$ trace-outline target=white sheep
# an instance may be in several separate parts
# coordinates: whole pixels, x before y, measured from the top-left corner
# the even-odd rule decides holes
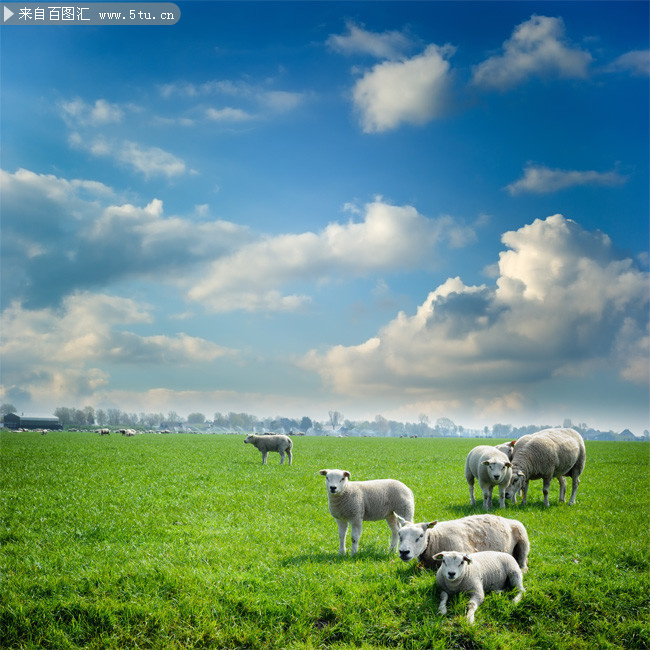
[[[525,574],[527,570],[527,563],[530,546],[528,535],[525,526],[519,521],[489,514],[468,516],[460,519],[439,522],[435,521],[415,524],[398,517],[401,527],[398,534],[399,542],[399,556],[405,563],[417,558],[425,568],[438,569],[439,563],[434,557],[441,552],[458,551],[465,553],[472,553],[482,551],[500,551],[512,555]]]
[[[100,428],[99,430],[98,428],[98,433],[100,436],[103,435],[110,435],[110,430],[107,428]]]
[[[513,602],[518,603],[521,599],[525,590],[523,584],[522,571],[512,556],[504,552],[487,551],[468,554],[451,551],[435,555],[436,559],[442,562],[436,574],[436,583],[440,593],[439,613],[443,615],[447,613],[446,603],[450,595],[463,592],[471,594],[467,614],[467,618],[470,624],[474,624],[474,613],[483,601],[486,593],[493,591],[501,591],[507,589],[518,589]]]
[[[482,445],[472,449],[467,456],[465,467],[465,475],[469,488],[471,506],[476,505],[474,493],[474,483],[477,478],[483,495],[483,509],[489,510],[492,503],[493,488],[498,485],[499,493],[499,504],[500,508],[505,508],[505,491],[509,484],[512,476],[511,463],[507,455],[494,446]]]
[[[347,528],[351,525],[351,555],[357,552],[364,521],[376,521],[385,519],[391,530],[391,539],[389,553],[397,547],[399,526],[397,516],[400,515],[411,520],[414,513],[414,493],[402,482],[391,479],[385,479],[350,482],[351,475],[349,471],[334,469],[322,469],[319,474],[326,477],[326,487],[328,498],[329,511],[337,523],[339,535],[339,554],[345,554]]]
[[[514,446],[512,458],[512,478],[506,492],[506,498],[516,501],[516,495],[522,490],[522,504],[526,505],[528,488],[530,480],[543,479],[544,506],[549,506],[549,490],[552,479],[557,478],[560,485],[559,502],[564,502],[566,497],[566,475],[572,478],[572,492],[568,505],[574,505],[581,474],[586,463],[586,449],[581,435],[573,429],[559,428],[552,428],[524,436],[517,440]]]
[[[243,443],[253,444],[262,454],[262,463],[267,465],[267,458],[269,451],[280,453],[280,465],[284,464],[285,456],[285,452],[288,458],[288,464],[292,465],[292,452],[293,442],[287,435],[264,435],[248,434]]]
[[[495,445],[494,448],[495,448],[503,453],[507,456],[509,460],[511,460],[514,446],[517,440],[512,440],[512,441]]]

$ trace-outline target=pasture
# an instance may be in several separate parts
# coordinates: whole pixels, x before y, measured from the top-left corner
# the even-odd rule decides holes
[[[471,508],[463,470],[468,450],[484,441],[454,439],[294,438],[294,466],[280,466],[278,454],[270,454],[268,466],[262,466],[260,453],[237,436],[141,435],[133,438],[53,431],[46,436],[3,431],[0,435],[0,645],[4,648],[519,648],[646,648],[650,646],[649,444],[587,442],[587,461],[574,508],[557,502],[558,482],[552,483],[549,509],[542,506],[541,480],[531,484],[528,506],[510,506],[495,513],[521,520],[527,528],[532,545],[523,601],[514,606],[511,594],[490,594],[477,612],[475,627],[464,621],[467,597],[451,600],[447,617],[439,616],[434,574],[388,556],[389,530],[384,522],[366,522],[357,557],[338,557],[336,524],[328,512],[321,468],[349,469],[353,480],[390,477],[404,481],[415,493],[416,521],[450,519],[483,512],[477,485],[478,506]]]

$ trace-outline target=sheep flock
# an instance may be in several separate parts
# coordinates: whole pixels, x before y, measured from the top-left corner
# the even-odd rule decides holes
[[[415,500],[413,491],[403,482],[389,478],[353,481],[351,471],[341,469],[322,469],[318,473],[324,477],[329,511],[338,527],[338,554],[345,555],[347,531],[351,529],[351,555],[357,554],[364,521],[386,520],[392,534],[387,552],[398,551],[400,559],[407,563],[415,560],[424,572],[435,571],[435,579],[440,600],[439,613],[445,615],[448,597],[463,592],[470,594],[466,620],[473,624],[476,610],[489,592],[516,589],[513,603],[518,603],[524,594],[523,575],[528,571],[528,557],[531,546],[527,530],[520,521],[491,514],[476,514],[449,521],[428,521],[414,523]],[[566,496],[566,476],[571,477],[573,486],[568,506],[575,505],[577,490],[586,460],[585,446],[580,434],[572,429],[554,428],[540,431],[511,442],[494,446],[480,445],[470,451],[465,462],[464,475],[470,490],[470,506],[475,506],[474,483],[478,481],[483,497],[483,510],[491,509],[493,488],[498,487],[500,508],[505,509],[507,499],[514,506],[518,495],[522,495],[521,506],[525,505],[530,480],[543,479],[544,506],[549,507],[548,491],[552,479],[557,478],[560,485],[559,501],[564,503]],[[279,453],[281,466],[287,454],[291,466],[293,443],[289,436],[267,435],[248,435],[244,441],[255,446],[262,454],[264,466],[270,451]]]

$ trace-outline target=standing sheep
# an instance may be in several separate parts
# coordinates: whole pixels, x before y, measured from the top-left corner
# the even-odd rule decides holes
[[[487,514],[468,516],[460,519],[440,522],[436,521],[415,524],[398,517],[401,528],[399,532],[399,556],[405,563],[417,558],[426,568],[437,569],[440,563],[434,557],[442,551],[459,551],[465,553],[472,553],[480,551],[500,551],[512,555],[525,574],[527,570],[527,562],[530,546],[528,535],[525,526],[520,521]]]
[[[465,476],[469,486],[471,506],[476,505],[474,493],[474,483],[477,478],[483,495],[483,510],[489,510],[492,503],[492,496],[494,485],[499,487],[499,504],[500,508],[505,508],[505,492],[510,482],[512,476],[511,463],[507,455],[495,447],[486,445],[480,445],[471,450],[467,456],[465,468]]]
[[[557,478],[560,485],[559,502],[564,502],[566,497],[566,475],[572,478],[572,492],[568,505],[574,505],[581,474],[586,463],[586,451],[584,442],[580,434],[573,429],[559,428],[552,428],[524,436],[517,440],[512,454],[512,477],[505,496],[515,502],[517,493],[522,490],[522,505],[527,503],[527,493],[530,480],[543,479],[544,506],[549,506],[549,490],[552,479]]]
[[[390,479],[349,482],[351,475],[349,471],[334,469],[322,469],[319,474],[326,477],[326,487],[328,498],[329,511],[337,523],[339,534],[339,554],[345,554],[347,528],[351,525],[352,556],[357,552],[364,521],[376,521],[385,519],[391,530],[391,539],[389,553],[397,547],[399,526],[397,515],[412,519],[414,511],[414,493],[402,482]]]
[[[262,435],[248,434],[243,443],[249,443],[254,445],[262,454],[262,463],[267,464],[268,451],[277,452],[280,454],[280,465],[284,464],[285,452],[288,457],[288,464],[292,465],[292,452],[293,442],[287,435]]]
[[[471,594],[467,614],[467,618],[470,624],[474,624],[474,613],[483,601],[487,592],[514,588],[519,590],[512,602],[516,603],[520,601],[524,592],[522,572],[512,556],[503,552],[485,551],[468,555],[457,552],[447,552],[437,554],[435,559],[441,561],[441,565],[436,574],[436,583],[440,593],[439,613],[443,615],[447,613],[446,605],[449,595],[465,592]]]

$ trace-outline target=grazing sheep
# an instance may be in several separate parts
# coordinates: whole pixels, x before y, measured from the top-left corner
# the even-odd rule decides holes
[[[102,428],[98,430],[98,434],[101,435],[110,435],[110,430],[106,428]]]
[[[469,486],[471,506],[476,505],[474,493],[474,483],[477,478],[483,495],[483,509],[489,510],[492,503],[492,496],[494,485],[499,487],[499,504],[500,508],[505,508],[505,491],[510,482],[512,476],[511,463],[507,455],[494,446],[481,445],[472,449],[467,456],[465,467],[465,476]]]
[[[572,478],[572,491],[569,504],[574,506],[581,473],[584,469],[586,458],[585,444],[580,434],[573,429],[553,428],[526,435],[517,440],[512,454],[512,477],[505,496],[515,504],[517,492],[522,491],[522,504],[526,505],[528,488],[530,480],[543,479],[544,506],[549,506],[549,490],[552,479],[557,478],[560,485],[559,502],[564,502],[566,495],[566,475]]]
[[[522,571],[512,556],[502,552],[488,551],[466,554],[452,551],[438,554],[434,557],[442,563],[436,574],[436,583],[440,593],[439,613],[443,615],[447,613],[446,605],[449,595],[465,592],[471,594],[467,614],[467,618],[470,624],[474,624],[474,613],[483,601],[487,592],[516,588],[518,592],[513,600],[514,604],[520,601],[525,590],[523,584]]]
[[[351,474],[347,471],[335,469],[322,469],[319,474],[326,477],[326,487],[328,498],[329,511],[336,520],[339,533],[339,554],[345,554],[347,528],[351,524],[351,555],[357,552],[364,521],[376,521],[385,519],[391,530],[391,540],[389,553],[397,547],[399,524],[396,517],[400,515],[411,520],[414,512],[414,493],[402,482],[391,479],[385,479],[350,482]]]
[[[288,457],[288,464],[292,465],[292,452],[293,442],[287,435],[271,435],[267,434],[263,435],[250,434],[245,438],[244,443],[249,443],[254,445],[262,454],[262,463],[267,464],[268,451],[277,452],[280,454],[280,465],[284,464],[285,452]]]
[[[437,569],[440,563],[434,558],[440,552],[456,550],[465,553],[472,553],[482,551],[500,551],[512,555],[525,574],[527,570],[527,562],[530,546],[528,535],[525,527],[521,522],[494,515],[471,515],[460,519],[440,522],[436,521],[413,524],[398,516],[398,521],[402,526],[399,532],[399,556],[405,563],[417,558],[425,568]]]

